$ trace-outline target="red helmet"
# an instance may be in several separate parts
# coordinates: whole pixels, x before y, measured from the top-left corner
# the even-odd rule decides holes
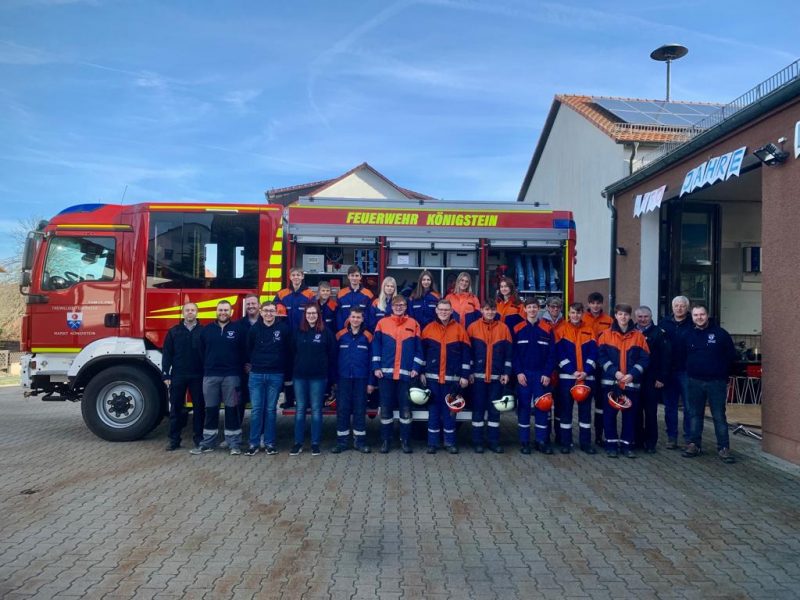
[[[535,399],[534,403],[534,407],[540,410],[545,411],[550,411],[553,405],[553,398],[552,393],[547,392]]]
[[[446,404],[450,410],[454,413],[458,413],[464,409],[466,404],[465,400],[461,394],[457,392],[452,392],[446,395],[445,400]]]
[[[577,402],[582,402],[589,398],[591,394],[591,388],[583,382],[576,382],[576,384],[570,389],[570,393],[573,399]]]
[[[607,397],[609,405],[615,409],[620,411],[625,410],[631,408],[632,404],[631,400],[625,394],[612,392],[608,393]]]

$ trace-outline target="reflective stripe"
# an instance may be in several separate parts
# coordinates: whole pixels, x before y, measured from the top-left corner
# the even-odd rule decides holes
[[[393,368],[381,368],[381,372],[388,374],[394,374],[395,372]],[[410,371],[402,369],[400,369],[396,372],[401,375],[410,375]]]
[[[360,431],[354,430],[353,432],[355,436],[365,436],[366,434],[366,432],[364,431]]]
[[[595,408],[595,414],[603,414],[603,409],[601,408]]]
[[[425,361],[419,358],[415,357],[414,360],[415,363],[423,365],[425,364]]]
[[[368,346],[362,345],[357,345],[356,347],[359,349],[364,349],[364,350],[368,349]]]
[[[218,430],[216,429],[203,429],[203,434],[206,435],[216,435],[218,432]]]
[[[592,359],[587,359],[586,362],[587,364],[592,366],[593,367],[597,366],[596,365],[596,362]]]
[[[571,362],[569,359],[564,359],[559,363],[559,367],[562,367]]]
[[[484,422],[480,421],[473,421],[472,424],[473,427],[482,427],[484,426]]]
[[[601,384],[611,386],[615,385],[617,383],[613,380],[605,379],[601,379]]]
[[[622,444],[627,446],[630,445],[630,442],[621,439],[617,441]]]
[[[463,364],[462,362],[461,368],[464,369],[469,369],[471,365],[467,363],[468,364]]]
[[[284,384],[286,386],[293,386],[293,381],[289,380],[291,381],[285,381]]]
[[[541,425],[537,424],[536,423],[535,428],[540,429],[549,429],[548,425]]]
[[[643,367],[640,365],[635,363],[634,368],[640,371],[640,373],[643,373],[644,371]]]
[[[579,427],[582,428],[591,429],[591,423],[587,423],[579,422]]]
[[[401,424],[408,424],[412,423],[412,419],[409,418],[409,419],[400,418],[399,420]]]
[[[488,426],[494,428],[496,428],[500,426],[499,422],[488,421]]]
[[[518,427],[523,428],[529,429],[532,426],[529,424],[520,424],[522,423],[518,424]]]
[[[241,435],[242,433],[242,429],[233,430],[229,430],[225,429],[224,431],[224,435],[227,436]]]
[[[428,428],[428,433],[440,433],[441,430],[439,429],[432,429]]]
[[[570,429],[572,428],[572,424],[571,422],[569,423],[561,423],[560,425],[561,429]]]
[[[517,341],[517,344],[528,344],[529,342],[529,340],[521,339]]]
[[[549,342],[545,341],[538,341],[537,343],[541,345],[549,346]]]
[[[510,361],[506,361],[504,364],[505,366],[510,367],[512,366],[512,363]]]
[[[603,365],[603,369],[607,369],[609,367],[613,365],[612,361],[608,361]]]
[[[349,346],[347,344],[343,344],[339,346],[341,347],[339,348],[343,349],[347,349]]]
[[[450,434],[455,433],[455,430],[452,430],[444,429],[444,433],[446,434]]]
[[[563,373],[559,373],[558,377],[560,378],[558,379],[566,379],[573,380],[577,378],[574,376],[575,375]]]
[[[347,436],[350,432],[349,428],[348,430],[341,431],[337,430],[337,436],[341,436],[342,437]]]
[[[607,439],[606,442],[609,443],[617,443],[621,441],[618,439]]]
[[[394,420],[392,419],[383,419],[382,417],[381,422],[381,424],[384,425],[388,425],[393,424]]]

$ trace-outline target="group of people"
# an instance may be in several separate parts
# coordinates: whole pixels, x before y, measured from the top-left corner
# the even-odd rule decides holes
[[[276,419],[279,394],[285,391],[285,408],[294,406],[294,442],[289,455],[300,455],[305,445],[307,408],[311,416],[311,454],[320,455],[324,401],[335,396],[337,431],[333,454],[352,448],[367,454],[366,415],[369,395],[377,393],[380,423],[380,453],[390,453],[394,439],[396,410],[399,417],[399,445],[403,453],[411,453],[412,408],[417,404],[428,411],[427,452],[457,453],[456,414],[466,405],[471,412],[471,446],[476,453],[505,451],[500,439],[500,414],[515,397],[519,451],[553,453],[553,441],[565,455],[573,451],[573,415],[577,404],[579,450],[596,455],[598,445],[610,457],[636,457],[636,448],[653,454],[658,440],[658,404],[664,399],[667,449],[678,449],[679,401],[683,401],[683,457],[700,455],[705,403],[712,408],[719,458],[731,463],[725,408],[728,375],[735,355],[731,336],[709,320],[707,307],[696,303],[690,310],[689,300],[681,295],[672,300],[672,315],[655,325],[650,308],[617,303],[611,316],[603,311],[603,295],[590,293],[586,307],[577,301],[564,308],[561,298],[553,296],[542,307],[535,298],[520,299],[511,278],[499,277],[496,297],[480,301],[473,292],[470,273],[459,273],[453,291],[441,298],[431,272],[423,271],[409,299],[399,293],[394,278],[384,278],[377,298],[362,283],[361,271],[355,265],[348,270],[348,283],[334,299],[330,284],[320,283],[316,296],[305,284],[302,269],[291,269],[290,286],[265,303],[252,294],[244,298],[244,317],[232,323],[232,307],[226,300],[217,304],[215,321],[202,327],[197,320],[197,306],[189,301],[183,308],[183,321],[169,330],[163,346],[162,369],[170,400],[169,450],[179,449],[187,415],[185,400],[188,390],[194,407],[192,455],[212,452],[219,444],[219,406],[224,404],[224,440],[231,454],[277,453]],[[244,406],[251,405],[249,439],[242,444]]]

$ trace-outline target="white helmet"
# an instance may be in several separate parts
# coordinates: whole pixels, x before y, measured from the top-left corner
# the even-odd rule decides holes
[[[412,403],[419,405],[423,405],[427,403],[430,397],[431,393],[429,389],[418,387],[411,387],[409,390],[409,397]]]
[[[507,412],[512,411],[515,407],[515,400],[514,395],[510,393],[507,393],[499,398],[492,401],[495,409],[499,412]]]

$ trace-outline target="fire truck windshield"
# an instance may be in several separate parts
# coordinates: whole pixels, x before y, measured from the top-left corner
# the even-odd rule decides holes
[[[110,281],[114,279],[115,267],[115,239],[111,237],[94,236],[88,237],[57,236],[51,238],[48,243],[47,254],[42,280],[42,290],[54,290],[65,289],[83,281]]]

